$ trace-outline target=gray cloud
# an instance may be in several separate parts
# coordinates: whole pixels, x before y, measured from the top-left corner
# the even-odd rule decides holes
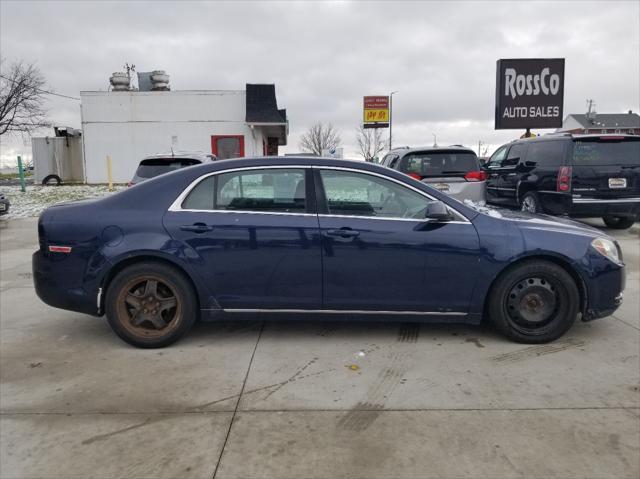
[[[292,129],[287,151],[297,151],[298,136],[315,121],[331,122],[340,129],[347,152],[355,153],[354,129],[360,120],[362,95],[400,91],[394,98],[394,144],[430,144],[435,132],[439,142],[476,145],[479,139],[494,146],[502,143],[521,133],[493,130],[496,59],[517,57],[566,57],[565,113],[585,111],[585,99],[594,98],[601,112],[618,112],[640,109],[640,6],[639,2],[353,2],[335,3],[313,2],[16,2],[3,0],[0,4],[0,49],[7,60],[20,58],[37,62],[55,91],[77,97],[80,90],[106,89],[110,73],[121,69],[125,61],[132,62],[142,71],[161,68],[170,72],[172,89],[242,89],[247,82],[275,82],[280,105],[287,108]],[[79,103],[52,97],[49,107],[54,123],[80,126]],[[30,150],[19,140],[3,140],[1,156],[12,156],[19,150]]]

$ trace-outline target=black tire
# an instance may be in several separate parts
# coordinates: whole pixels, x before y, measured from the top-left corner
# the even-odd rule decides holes
[[[635,218],[631,217],[626,217],[604,216],[603,220],[607,227],[613,229],[627,229],[631,227],[635,222]]]
[[[119,272],[109,285],[105,296],[105,307],[108,323],[117,335],[126,342],[139,348],[158,348],[170,345],[187,333],[197,319],[198,305],[195,293],[188,279],[177,269],[161,263],[151,262],[141,262],[128,267]]]
[[[562,336],[573,324],[580,310],[580,294],[577,286],[571,275],[561,267],[551,262],[540,260],[531,260],[516,265],[508,269],[498,277],[491,290],[488,305],[489,317],[500,331],[511,339],[517,342],[533,344],[550,342]]]
[[[42,185],[45,186],[50,186],[52,185],[59,186],[62,182],[61,178],[57,175],[53,174],[45,177],[42,181]]]
[[[543,212],[537,192],[532,191],[528,191],[522,198],[520,204],[520,209],[527,212],[534,213],[541,213]]]

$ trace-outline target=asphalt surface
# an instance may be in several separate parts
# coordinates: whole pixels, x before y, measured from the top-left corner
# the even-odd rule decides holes
[[[33,291],[30,258],[37,245],[35,219],[0,221],[0,478],[164,477],[169,478],[584,478],[634,478],[640,477],[640,224],[621,232],[605,230],[620,240],[627,265],[625,303],[613,316],[588,323],[577,322],[565,337],[551,344],[531,346],[511,343],[486,326],[477,327],[390,322],[264,321],[198,324],[180,343],[162,350],[137,350],[120,341],[102,319],[50,308],[40,302]],[[603,227],[598,219],[588,223]]]

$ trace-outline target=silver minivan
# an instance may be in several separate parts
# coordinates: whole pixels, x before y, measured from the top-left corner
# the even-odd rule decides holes
[[[461,201],[470,200],[475,202],[484,203],[486,199],[486,173],[481,167],[477,155],[472,149],[461,146],[456,145],[443,147],[401,148],[392,150],[382,159],[382,165],[402,172]]]

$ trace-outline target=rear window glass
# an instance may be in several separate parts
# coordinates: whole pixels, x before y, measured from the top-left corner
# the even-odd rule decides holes
[[[400,170],[406,173],[412,173],[417,174],[423,177],[435,177],[464,174],[470,171],[475,171],[479,170],[479,165],[477,157],[475,153],[454,151],[456,152],[424,152],[412,153],[404,157]]]
[[[532,142],[529,146],[526,158],[527,163],[535,163],[535,166],[560,166],[563,164],[563,160],[565,148],[565,141],[542,141],[540,142]]]
[[[574,140],[573,158],[574,165],[640,165],[640,139],[636,140],[626,139],[628,140]]]
[[[168,172],[201,163],[197,160],[181,160],[177,161],[157,160],[145,160],[141,162],[136,171],[135,176],[147,179],[155,177]]]

